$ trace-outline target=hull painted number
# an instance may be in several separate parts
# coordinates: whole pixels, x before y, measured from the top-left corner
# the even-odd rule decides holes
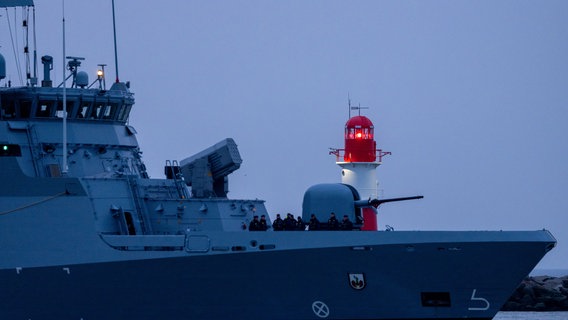
[[[479,301],[484,302],[482,303],[486,305],[483,307],[472,307],[468,308],[468,310],[473,311],[484,311],[489,309],[490,308],[490,304],[488,300],[484,298],[480,297],[476,297],[476,289],[474,289],[471,296],[471,301]],[[479,303],[475,303],[478,305],[479,305]]]

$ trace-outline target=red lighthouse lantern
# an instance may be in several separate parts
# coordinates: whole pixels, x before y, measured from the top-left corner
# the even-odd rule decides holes
[[[364,116],[354,116],[348,120],[345,126],[345,145],[344,162],[372,162],[376,161],[376,143],[374,139],[374,126],[370,119]]]

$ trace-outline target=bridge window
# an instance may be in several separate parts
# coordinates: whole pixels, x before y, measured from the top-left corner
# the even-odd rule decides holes
[[[103,118],[104,119],[110,120],[114,119],[116,113],[118,108],[118,104],[116,103],[110,103],[104,107]]]
[[[14,118],[16,115],[15,101],[14,100],[10,100],[3,97],[1,101],[1,103],[2,103],[0,112],[2,118]]]
[[[75,102],[75,101],[67,99],[66,102],[67,107],[66,105],[67,118],[71,118],[73,115],[73,109]],[[63,118],[63,102],[62,100],[57,102],[57,117],[62,118]]]
[[[77,118],[82,119],[87,118],[89,107],[90,109],[91,102],[88,102],[84,101],[82,102],[77,115]]]
[[[38,107],[36,113],[36,117],[51,117],[54,109],[54,105],[55,101],[40,100],[38,104]]]
[[[20,109],[19,107],[20,117],[23,118],[29,118],[31,114],[32,102],[31,100],[21,100],[20,103]]]
[[[123,104],[120,109],[118,115],[117,120],[122,121],[126,121],[128,118],[129,113],[132,107],[132,105]]]
[[[98,104],[97,104],[92,108],[91,113],[89,117],[91,119],[97,119],[99,118],[101,114],[101,110],[103,109],[104,105],[100,103]]]

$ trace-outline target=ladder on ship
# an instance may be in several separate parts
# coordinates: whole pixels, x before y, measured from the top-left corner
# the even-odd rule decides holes
[[[175,187],[176,187],[178,195],[180,199],[184,199],[188,198],[187,190],[184,184],[185,183],[181,175],[180,168],[179,164],[177,160],[166,160],[165,172],[167,179],[170,179],[174,180]]]

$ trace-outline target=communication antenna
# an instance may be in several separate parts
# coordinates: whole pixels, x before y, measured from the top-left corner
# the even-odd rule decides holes
[[[30,6],[28,6],[24,9],[23,14],[24,18],[23,19],[22,26],[24,29],[24,55],[26,66],[26,85],[31,85],[32,87],[37,85],[37,54],[36,35],[35,6],[31,5],[33,14],[32,13],[33,20],[32,24],[33,28],[32,32],[33,42],[33,59],[34,60],[30,61],[30,39],[29,35],[30,19]],[[32,63],[33,65],[33,76],[32,73]]]
[[[119,81],[118,61],[117,52],[117,43],[116,30],[115,13],[115,9],[114,0],[112,0],[112,4],[113,22],[114,44],[115,65],[116,79],[116,83],[120,82]]]
[[[361,113],[361,109],[369,109],[369,107],[364,107],[360,105],[354,106],[351,103],[351,101],[349,93],[348,94],[348,99],[349,117],[348,119],[352,118],[351,117],[351,110],[358,110],[358,114],[360,117]]]
[[[17,46],[18,48],[17,41],[17,37],[15,41],[14,39],[14,35],[12,31],[10,19],[10,15],[8,11],[8,7],[16,7],[16,5],[11,4],[7,5],[3,4],[0,4],[0,6],[5,7],[6,9],[6,16],[10,35],[12,44],[12,49],[14,56],[14,60],[16,65],[17,73],[18,76],[20,81],[20,84],[23,84],[22,76],[21,71],[21,66],[19,58],[19,56],[16,51]],[[16,8],[14,8],[14,18],[16,21]]]

